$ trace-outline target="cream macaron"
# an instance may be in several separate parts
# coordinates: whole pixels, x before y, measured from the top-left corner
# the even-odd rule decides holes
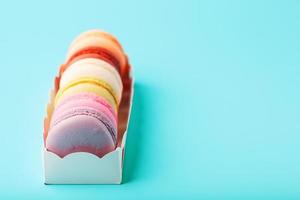
[[[106,83],[111,86],[112,90],[112,92],[116,98],[118,104],[120,103],[122,95],[123,86],[121,78],[117,70],[108,63],[102,60],[93,58],[86,58],[77,61],[71,64],[62,75],[61,77],[60,84],[60,88],[64,88],[65,87],[70,83],[76,80],[84,78],[91,78],[100,80]]]

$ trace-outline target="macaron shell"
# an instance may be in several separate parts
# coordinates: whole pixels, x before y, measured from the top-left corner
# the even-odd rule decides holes
[[[88,152],[96,155],[101,157],[109,152],[114,150],[116,145],[111,136],[106,126],[102,122],[95,118],[91,116],[85,115],[78,115],[71,117],[64,120],[52,127],[49,131],[48,137],[46,139],[46,147],[49,151],[53,152],[61,157],[63,157],[71,153],[76,152]]]
[[[61,107],[66,106],[64,105],[74,101],[87,100],[87,99],[93,102],[98,106],[99,104],[105,106],[115,118],[117,118],[117,114],[113,108],[103,97],[99,96],[94,93],[84,92],[82,92],[77,94],[71,95],[63,99],[55,108],[56,111],[58,111],[62,109]]]
[[[87,58],[88,59],[83,59],[76,62],[69,66],[63,74],[62,74],[60,82],[60,87],[64,87],[68,85],[69,83],[81,78],[88,77],[101,80],[105,82],[110,85],[113,91],[116,96],[118,102],[120,102],[123,88],[121,79],[119,73],[109,64],[99,59]]]
[[[82,33],[74,39],[74,41],[70,44],[72,45],[78,41],[85,37],[104,37],[110,40],[116,44],[114,45],[117,45],[121,50],[122,48],[122,47],[116,38],[117,37],[115,37],[111,34],[107,32],[101,30],[93,29],[94,30],[89,30]]]
[[[118,104],[113,95],[105,88],[101,86],[97,85],[93,83],[86,82],[84,83],[78,84],[73,86],[66,89],[60,89],[57,94],[55,100],[55,108],[59,103],[60,101],[67,97],[71,95],[80,93],[85,92],[93,93],[101,97],[103,97],[114,109],[116,113],[118,106]]]
[[[62,105],[58,106],[55,110],[53,114],[52,119],[50,124],[50,128],[56,123],[66,116],[68,113],[79,109],[81,110],[86,109],[90,109],[95,111],[96,112],[101,113],[104,119],[110,126],[111,127],[117,127],[117,116],[114,115],[109,108],[102,104],[98,104],[100,103],[91,99],[86,98],[84,99],[68,99],[67,103],[66,101],[62,102]]]
[[[78,115],[87,115],[95,117],[97,119],[103,123],[107,128],[110,134],[114,141],[118,140],[117,139],[117,125],[118,124],[114,123],[114,119],[109,117],[107,114],[108,113],[100,112],[98,110],[85,105],[77,105],[77,106],[67,110],[63,110],[62,112],[56,113],[58,114],[54,117],[53,117],[50,125],[50,129],[54,127],[62,121],[66,120],[68,118]]]
[[[115,43],[108,39],[103,37],[91,36],[87,36],[75,42],[70,47],[67,54],[66,61],[68,61],[72,56],[72,55],[81,50],[90,47],[99,47],[107,50],[119,61],[120,67],[125,65],[126,60],[122,51],[119,47],[115,45]]]

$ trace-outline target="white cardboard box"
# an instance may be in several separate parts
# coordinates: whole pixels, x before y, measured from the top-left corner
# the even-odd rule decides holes
[[[45,184],[121,184],[122,180],[123,162],[127,134],[127,130],[129,121],[132,104],[133,94],[133,82],[132,78],[129,78],[130,85],[127,90],[124,90],[122,99],[127,98],[122,108],[122,101],[118,112],[123,112],[124,120],[119,120],[119,127],[124,127],[119,129],[119,133],[122,137],[119,138],[117,148],[113,151],[100,158],[91,153],[81,152],[72,153],[62,158],[44,148],[43,149],[44,171],[45,178],[44,181]],[[53,110],[53,99],[57,91],[60,77],[59,75],[55,80],[55,84],[54,89],[51,93],[51,98],[47,108],[47,116],[45,119],[45,124],[50,121]],[[44,133],[49,129],[44,127]]]

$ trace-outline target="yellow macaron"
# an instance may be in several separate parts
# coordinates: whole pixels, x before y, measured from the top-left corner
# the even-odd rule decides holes
[[[104,81],[92,78],[87,77],[85,78],[81,78],[77,80],[71,82],[64,87],[59,89],[56,95],[55,100],[55,107],[58,105],[61,100],[68,96],[79,93],[84,92],[89,92],[94,93],[106,99],[109,104],[113,107],[115,111],[117,111],[118,105],[117,99],[111,86],[105,82]]]

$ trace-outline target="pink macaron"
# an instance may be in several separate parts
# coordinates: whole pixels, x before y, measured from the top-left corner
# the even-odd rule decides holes
[[[114,110],[109,103],[107,103],[105,99],[93,93],[84,92],[84,93],[75,94],[68,97],[58,104],[52,116],[48,135],[46,139],[46,149],[62,157],[74,152],[86,152],[94,154],[99,157],[102,157],[115,149],[117,142],[117,135],[118,125],[117,116]]]

